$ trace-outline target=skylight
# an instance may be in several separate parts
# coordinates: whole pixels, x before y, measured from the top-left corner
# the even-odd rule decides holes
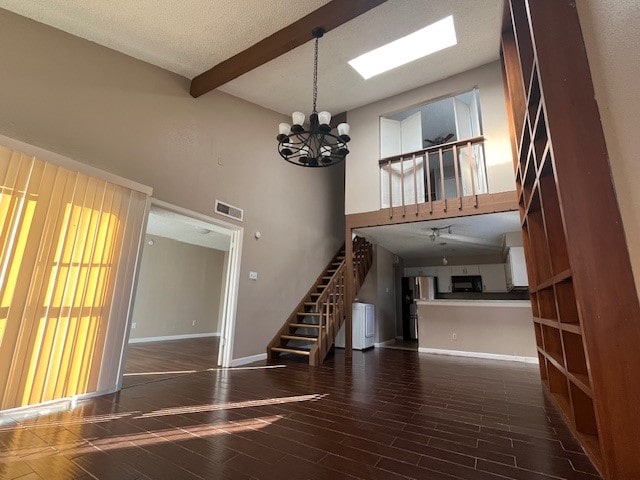
[[[457,39],[452,15],[419,30],[364,54],[348,62],[365,80],[374,76],[457,44]]]

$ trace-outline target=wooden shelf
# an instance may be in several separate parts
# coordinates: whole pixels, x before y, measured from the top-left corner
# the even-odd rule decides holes
[[[572,383],[582,390],[585,394],[591,398],[593,398],[593,394],[590,385],[589,379],[587,375],[578,374],[574,374],[570,372],[567,372],[567,376]]]
[[[558,188],[544,95],[530,36],[526,31],[519,31],[527,18],[522,9],[525,0],[511,0],[511,10],[516,39],[525,43],[525,54],[520,50],[521,62],[532,65],[530,69],[523,68],[526,98],[522,121],[522,129],[519,136],[516,176],[525,250],[529,270],[531,302],[541,379],[565,417],[571,429],[595,461],[601,463],[601,450],[593,399],[593,391],[589,374],[580,317],[569,258],[561,203]]]
[[[563,281],[571,277],[571,269],[566,269],[541,283],[530,291],[536,292],[540,290],[545,289]]]
[[[637,349],[640,344],[640,308],[622,220],[613,183],[610,164],[575,3],[570,0],[539,1],[527,0],[508,0],[502,42],[507,104],[510,121],[518,197],[541,379],[565,417],[569,427],[606,480],[639,478],[640,466],[637,444],[640,433],[640,417],[635,399],[640,398],[640,356]]]
[[[572,430],[580,442],[584,449],[587,454],[593,462],[595,466],[599,471],[603,471],[603,465],[601,447],[599,437],[596,435],[590,435],[579,432],[576,432],[573,427]]]
[[[560,329],[571,333],[582,334],[582,329],[579,324],[565,323],[560,322]]]
[[[534,324],[546,325],[557,329],[560,329],[560,323],[556,320],[547,319],[539,317],[535,317],[533,318]]]
[[[565,378],[566,376],[566,371],[563,365],[562,358],[555,355],[549,351],[544,349],[538,348],[539,353],[543,355],[549,363],[553,365]]]

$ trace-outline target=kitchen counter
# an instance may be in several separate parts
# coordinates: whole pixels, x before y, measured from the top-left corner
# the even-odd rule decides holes
[[[417,300],[419,352],[515,360],[533,362],[537,361],[537,350],[535,342],[535,333],[532,318],[531,304],[529,300],[457,300],[436,299],[432,300]]]
[[[431,300],[415,300],[416,305],[453,306],[493,307],[516,307],[531,308],[531,302],[528,300],[463,300],[455,299],[457,300],[441,299],[433,299]]]

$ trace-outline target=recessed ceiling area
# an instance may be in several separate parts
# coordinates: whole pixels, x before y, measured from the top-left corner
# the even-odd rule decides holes
[[[395,254],[409,263],[420,261],[430,264],[439,264],[443,256],[443,248],[450,263],[455,264],[457,258],[466,261],[469,257],[490,256],[494,258],[503,254],[505,233],[521,231],[519,212],[514,211],[454,218],[446,220],[427,221],[385,226],[370,227],[353,230],[355,233],[384,248]],[[451,225],[451,233],[443,229],[434,237],[432,228],[442,228]]]
[[[453,75],[498,60],[503,0],[470,1],[466,0],[389,0],[328,33],[320,40],[318,98],[318,108],[337,114]],[[131,1],[35,0],[0,0],[0,7],[97,43],[189,78],[203,72],[326,4],[328,0],[309,0],[294,2],[242,0],[166,0],[159,4],[150,0]],[[311,108],[313,41],[309,42],[223,85],[220,90],[270,109],[286,114]],[[453,16],[458,44],[365,81],[347,62],[351,59],[449,16]]]
[[[149,215],[146,233],[152,235],[172,239],[181,242],[213,249],[228,251],[230,247],[230,235],[222,228],[204,221],[189,217],[152,205]]]

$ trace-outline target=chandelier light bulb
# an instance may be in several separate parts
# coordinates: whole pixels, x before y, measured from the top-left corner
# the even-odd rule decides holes
[[[349,124],[345,123],[340,123],[337,128],[339,137],[341,141],[345,142],[349,142],[350,140],[349,134],[350,132],[350,128]]]
[[[284,135],[289,135],[291,131],[291,126],[287,123],[280,123],[279,126],[279,134]]]
[[[321,154],[323,157],[327,157],[331,155],[331,152],[332,150],[330,146],[322,146],[321,149]]]
[[[318,113],[318,118],[320,126],[321,125],[329,125],[331,120],[331,116],[330,112],[324,111]]]
[[[302,126],[304,123],[305,117],[304,113],[300,112],[294,112],[292,115],[292,119],[293,125]]]

